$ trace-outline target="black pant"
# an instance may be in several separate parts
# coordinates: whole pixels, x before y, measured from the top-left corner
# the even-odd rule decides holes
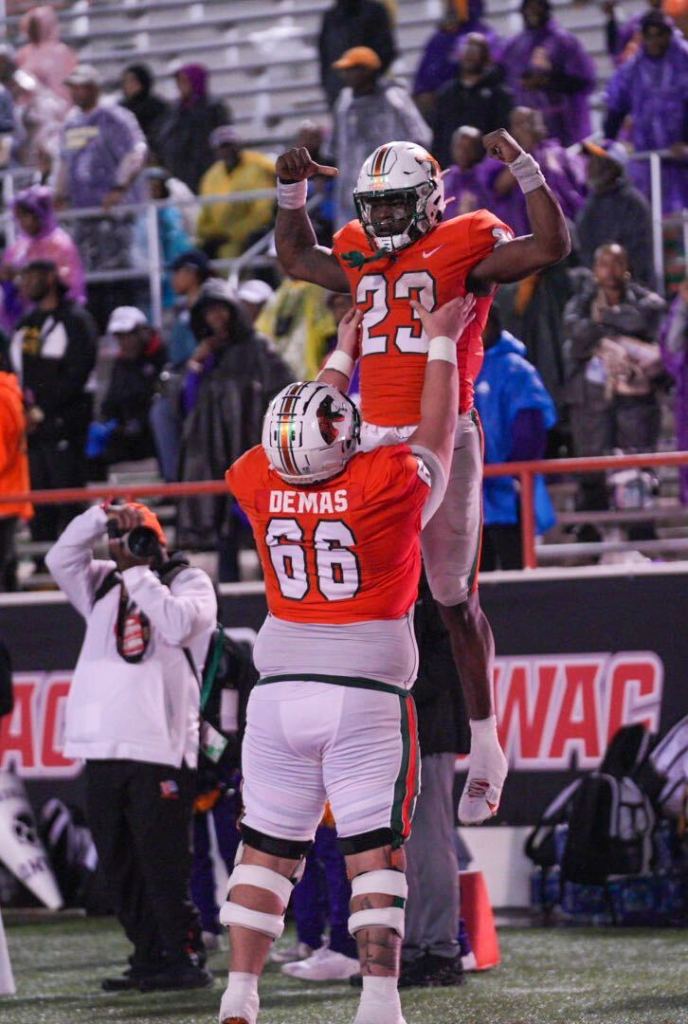
[[[85,484],[85,458],[83,454],[84,441],[80,438],[70,441],[29,439],[29,462],[31,485],[33,490],[83,487]],[[73,517],[83,510],[83,506],[71,504],[36,504],[35,514],[30,524],[31,533],[33,541],[54,541]]]
[[[192,812],[195,793],[195,772],[184,766],[178,769],[170,766],[124,760],[88,760],[86,764],[86,799],[88,820],[116,914],[134,948],[130,961],[132,968],[138,971],[154,971],[164,965],[189,962],[190,955],[201,949],[199,916],[190,898],[189,885],[192,854]]]
[[[512,525],[497,525],[484,527],[480,571],[506,570],[515,570],[523,567],[522,545],[520,524]]]
[[[17,523],[17,516],[0,517],[0,592],[7,591],[15,591],[17,587],[17,559],[15,541],[15,534]]]

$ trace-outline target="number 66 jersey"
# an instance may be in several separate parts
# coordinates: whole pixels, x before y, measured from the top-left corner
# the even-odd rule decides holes
[[[353,456],[339,475],[301,488],[287,483],[271,468],[262,446],[256,446],[237,460],[226,473],[227,484],[251,522],[265,580],[269,614],[254,648],[254,661],[262,677],[291,679],[348,677],[377,680],[408,689],[416,678],[417,656],[411,618],[420,576],[420,536],[422,513],[433,483],[424,463],[407,445],[396,445]]]

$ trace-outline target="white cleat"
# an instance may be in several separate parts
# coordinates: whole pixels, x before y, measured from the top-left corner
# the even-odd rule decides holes
[[[464,825],[478,825],[488,820],[497,813],[501,799],[502,790],[508,771],[508,763],[498,741],[496,732],[488,735],[478,736],[473,731],[469,761],[469,771],[459,804],[458,811],[459,822]]]
[[[305,943],[299,942],[296,946],[292,946],[287,948],[275,948],[270,951],[268,958],[271,962],[283,964],[306,959],[313,953],[313,949]]]
[[[360,965],[358,959],[351,958],[323,946],[313,952],[307,959],[291,963],[285,963],[281,968],[282,974],[306,981],[322,981],[345,980],[360,971]]]

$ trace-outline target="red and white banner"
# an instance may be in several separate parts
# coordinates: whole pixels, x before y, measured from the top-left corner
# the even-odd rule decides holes
[[[495,704],[501,738],[512,766],[500,813],[500,821],[514,825],[532,825],[548,802],[580,771],[597,767],[614,732],[623,724],[645,722],[654,732],[665,733],[688,709],[688,632],[680,627],[688,618],[688,574],[659,570],[597,578],[588,574],[555,580],[526,577],[518,581],[481,586],[481,599],[496,639]],[[79,763],[64,759],[61,753],[65,702],[83,636],[83,621],[67,603],[39,600],[32,605],[6,597],[0,600],[0,634],[9,645],[15,670],[16,706],[12,715],[0,720],[0,769],[13,770],[26,780],[33,805],[55,795],[77,804],[83,799]],[[264,595],[244,587],[222,595],[221,619],[248,640],[266,616]]]
[[[524,771],[555,771],[598,766],[609,741],[620,726],[640,722],[654,732],[659,730],[664,678],[663,662],[655,652],[633,652],[507,657],[496,658],[494,691],[500,739],[512,767]],[[64,672],[15,673],[15,707],[13,713],[0,721],[0,770],[12,770],[26,779],[71,778],[80,772],[80,762],[64,758],[61,753],[65,704],[72,674]]]

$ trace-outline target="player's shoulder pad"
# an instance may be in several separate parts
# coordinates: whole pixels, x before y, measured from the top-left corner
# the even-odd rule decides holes
[[[256,445],[240,456],[229,468],[225,474],[225,480],[230,491],[236,495],[245,494],[248,488],[261,485],[265,479],[269,470],[269,463],[262,445]]]
[[[514,239],[514,232],[506,223],[489,210],[483,208],[466,215],[470,223],[471,238],[480,238],[488,235],[495,240],[494,244],[499,245]]]
[[[391,484],[397,481],[407,480],[418,475],[418,459],[408,444],[404,442],[394,445],[387,445],[377,448],[374,453],[377,457],[376,467],[386,474]]]
[[[342,253],[354,248],[360,249],[368,247],[368,240],[364,230],[358,220],[354,219],[349,222],[336,232],[333,238],[333,252],[338,256]]]

